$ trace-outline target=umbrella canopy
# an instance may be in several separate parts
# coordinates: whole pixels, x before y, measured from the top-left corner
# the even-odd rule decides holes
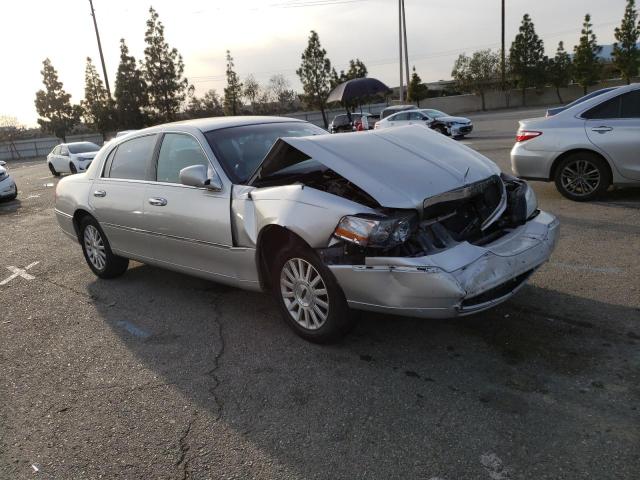
[[[381,93],[390,93],[391,89],[377,79],[365,77],[349,80],[338,85],[330,92],[327,102],[340,102],[344,103],[359,98],[366,97]]]

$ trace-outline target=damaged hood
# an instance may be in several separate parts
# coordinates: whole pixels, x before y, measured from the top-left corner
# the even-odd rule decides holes
[[[470,123],[470,119],[463,117],[445,116],[441,116],[443,117],[438,117],[434,120],[447,123],[458,123],[465,124]]]
[[[309,137],[287,137],[282,140],[307,156],[325,165],[369,194],[383,207],[421,210],[425,199],[487,178],[500,173],[500,169],[487,158],[467,147],[421,125],[406,126],[340,135],[321,135]],[[270,160],[278,161],[268,155],[262,168],[275,171],[278,166],[265,164]]]

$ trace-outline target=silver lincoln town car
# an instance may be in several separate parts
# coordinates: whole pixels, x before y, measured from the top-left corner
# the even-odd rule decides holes
[[[210,279],[246,289],[272,291],[288,324],[301,336],[315,342],[330,342],[347,332],[353,321],[348,308],[430,318],[452,317],[482,311],[510,298],[551,254],[558,234],[558,221],[553,215],[538,210],[534,191],[523,181],[501,173],[498,167],[482,155],[421,125],[408,126],[334,136],[309,123],[292,119],[267,117],[233,117],[194,120],[157,126],[119,137],[101,149],[86,173],[65,177],[57,184],[55,213],[64,232],[81,244],[88,265],[99,278],[111,278],[125,273],[130,259]]]

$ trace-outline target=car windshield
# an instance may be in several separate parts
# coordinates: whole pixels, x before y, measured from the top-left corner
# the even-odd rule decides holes
[[[69,144],[68,147],[70,153],[73,154],[85,153],[90,152],[94,152],[100,150],[99,146],[91,142],[80,142],[82,143]]]
[[[432,118],[437,118],[447,116],[447,114],[443,112],[433,109],[427,109],[421,111]]]
[[[297,137],[328,134],[325,130],[310,123],[296,122],[280,122],[232,127],[210,131],[205,133],[208,142],[220,162],[223,169],[233,183],[242,184],[246,182],[260,165],[264,158],[278,138],[285,137]]]

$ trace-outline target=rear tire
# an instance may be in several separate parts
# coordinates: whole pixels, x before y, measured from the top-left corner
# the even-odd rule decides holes
[[[300,337],[315,343],[329,343],[337,341],[349,332],[355,324],[355,316],[351,313],[344,294],[331,271],[323,263],[314,252],[307,247],[297,245],[281,252],[274,261],[271,270],[272,277],[271,282],[274,294],[284,320]]]
[[[89,266],[96,276],[105,279],[115,278],[125,273],[128,267],[129,259],[115,255],[112,251],[106,236],[97,221],[93,217],[87,216],[80,222],[80,233],[79,238],[86,261]]]
[[[60,175],[60,173],[55,170],[54,166],[50,163],[48,163],[48,166],[51,173],[54,177],[59,177]]]
[[[611,182],[610,174],[608,166],[604,160],[596,154],[589,152],[577,152],[568,155],[559,163],[555,171],[554,181],[559,192],[565,197],[571,200],[578,201],[589,201],[595,199],[607,190]]]

